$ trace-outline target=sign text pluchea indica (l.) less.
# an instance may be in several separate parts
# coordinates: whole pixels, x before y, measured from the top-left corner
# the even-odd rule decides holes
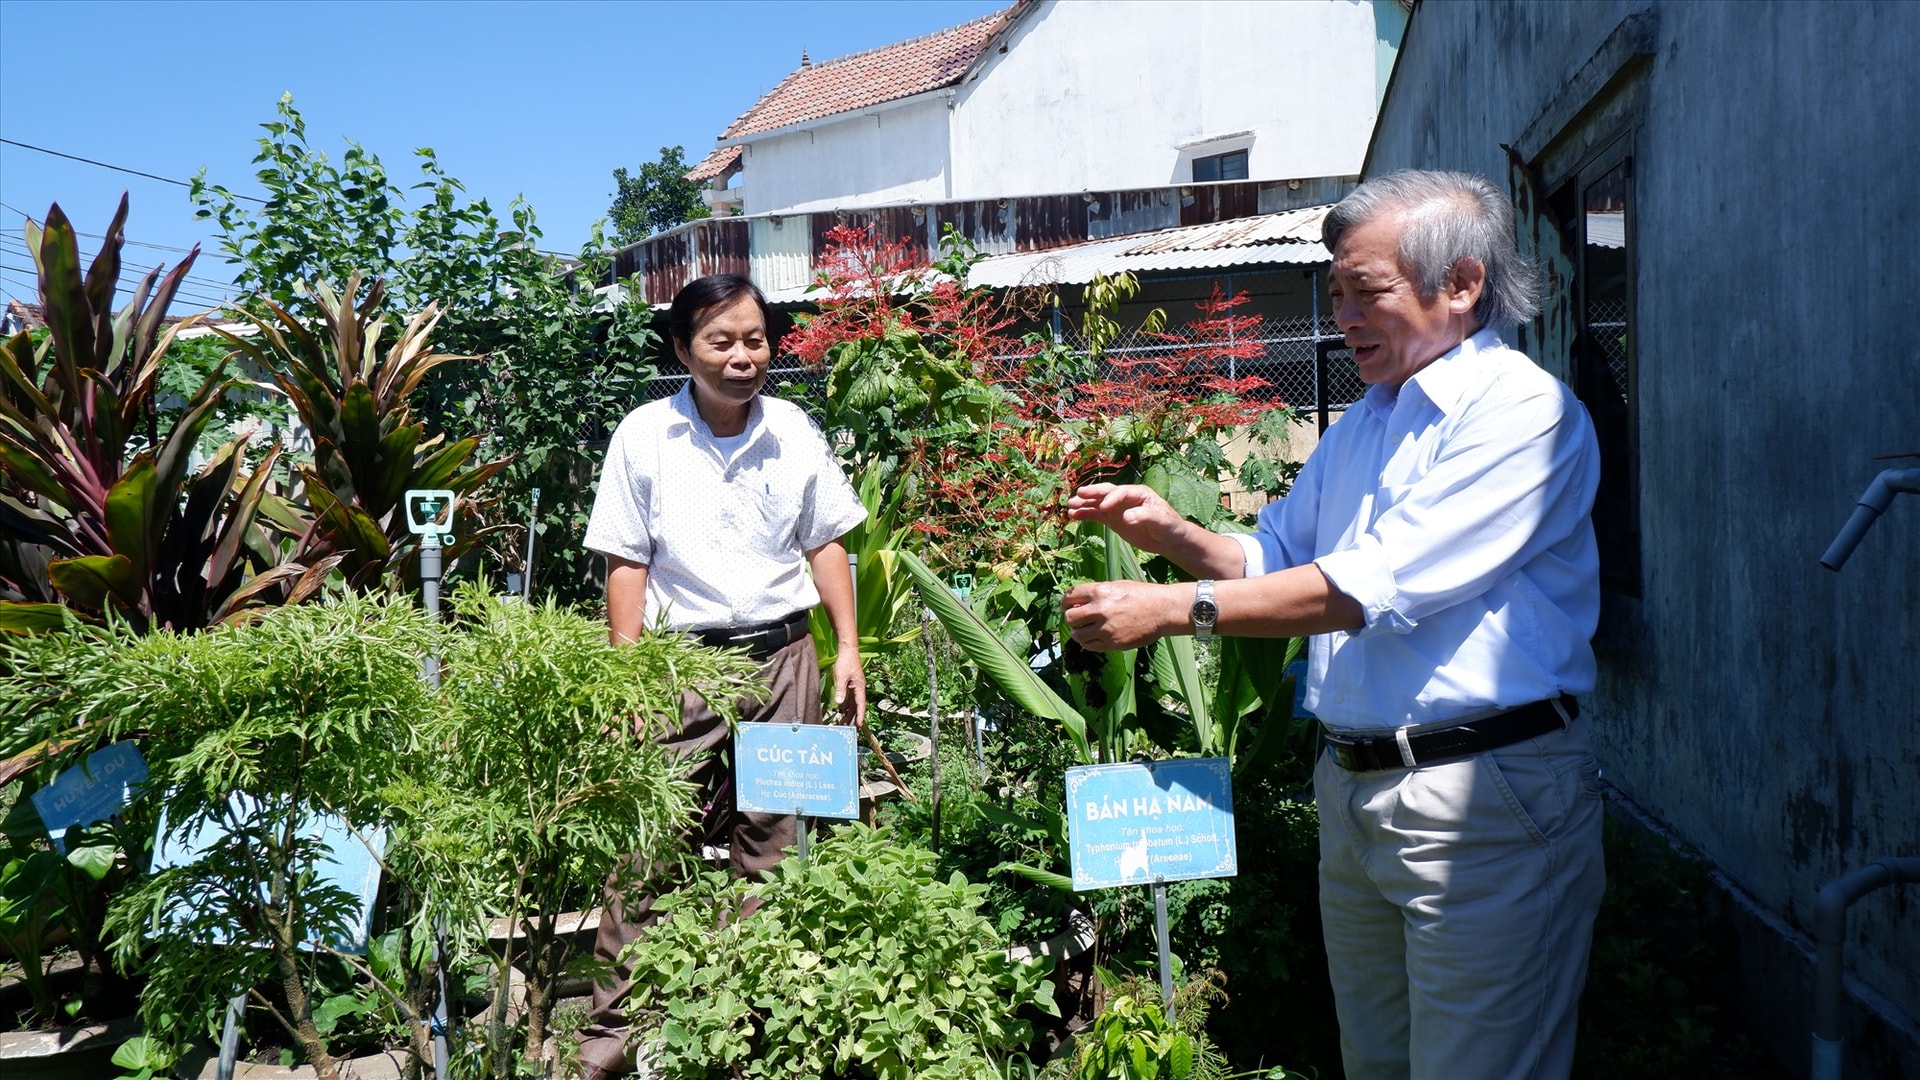
[[[1228,758],[1195,758],[1148,762],[1073,767],[1066,770],[1066,797],[1073,887],[1077,891],[1187,879],[1236,876],[1238,867]]]
[[[849,819],[858,817],[859,792],[855,730],[852,726],[777,722],[773,723],[740,723],[736,729],[734,761],[736,809],[743,812],[798,814],[802,816]]]

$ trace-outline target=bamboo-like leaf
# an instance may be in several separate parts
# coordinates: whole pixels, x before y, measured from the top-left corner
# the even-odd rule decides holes
[[[929,568],[910,552],[899,551],[895,557],[919,587],[922,602],[933,611],[962,650],[1014,703],[1038,716],[1057,721],[1065,727],[1082,760],[1092,760],[1085,718],[1041,679],[1024,658],[1015,656],[970,607],[963,604]]]

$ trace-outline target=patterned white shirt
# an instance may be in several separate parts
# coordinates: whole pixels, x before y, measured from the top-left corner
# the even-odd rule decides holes
[[[1332,728],[1378,729],[1451,720],[1594,688],[1595,662],[1590,643],[1599,614],[1598,553],[1589,516],[1600,472],[1592,421],[1570,389],[1485,329],[1414,375],[1398,390],[1376,385],[1328,429],[1286,497],[1261,510],[1257,533],[1237,537],[1248,553],[1248,576],[1314,561],[1337,589],[1360,603],[1365,615],[1362,629],[1313,636],[1304,706]]]
[[[669,629],[687,631],[765,624],[813,607],[821,600],[804,561],[806,553],[840,537],[866,517],[864,509],[815,423],[794,403],[762,395],[752,401],[745,431],[738,438],[717,439],[696,411],[690,383],[673,397],[639,406],[620,423],[609,444],[585,538],[586,548],[648,566],[645,621],[651,628],[664,610]]]

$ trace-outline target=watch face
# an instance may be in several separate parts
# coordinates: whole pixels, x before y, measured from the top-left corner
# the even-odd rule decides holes
[[[1202,625],[1210,625],[1217,621],[1218,611],[1216,604],[1210,600],[1196,600],[1191,609],[1191,618],[1194,623]]]

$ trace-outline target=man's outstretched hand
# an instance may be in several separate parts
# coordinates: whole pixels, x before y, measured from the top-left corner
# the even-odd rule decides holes
[[[1103,483],[1080,487],[1066,502],[1070,520],[1090,521],[1105,525],[1134,547],[1157,553],[1167,552],[1177,543],[1188,523],[1158,494],[1144,484],[1118,485]]]
[[[1140,647],[1165,634],[1176,632],[1187,625],[1186,618],[1191,602],[1192,586],[1164,585],[1134,581],[1087,582],[1071,589],[1063,599],[1063,610],[1074,642],[1095,651],[1115,651]]]

